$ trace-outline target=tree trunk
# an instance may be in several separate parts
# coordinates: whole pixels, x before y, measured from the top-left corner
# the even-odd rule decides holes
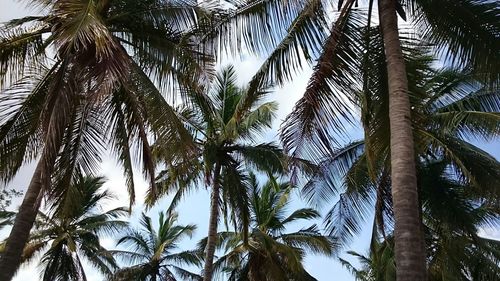
[[[206,254],[204,270],[203,274],[204,276],[203,281],[211,281],[213,273],[213,263],[217,238],[217,231],[219,211],[219,205],[220,183],[219,179],[221,170],[221,166],[218,162],[215,166],[212,188],[210,211],[209,226],[206,249]]]
[[[29,237],[30,231],[35,221],[41,201],[42,190],[49,188],[50,180],[57,158],[57,153],[61,146],[65,129],[70,119],[71,113],[74,105],[71,91],[67,91],[65,94],[58,94],[51,113],[48,129],[41,156],[33,175],[21,205],[19,209],[9,236],[6,242],[5,250],[0,257],[0,281],[10,281],[15,274],[20,264],[23,251]]]
[[[0,280],[11,280],[20,264],[24,247],[29,237],[30,231],[33,225],[39,208],[40,202],[39,198],[42,187],[43,178],[42,180],[44,165],[44,158],[42,157],[38,163],[30,183],[16,217],[10,234],[6,242],[5,249],[0,258]]]
[[[391,165],[392,192],[395,221],[395,249],[397,281],[424,281],[426,277],[426,266],[424,242],[419,215],[419,208],[413,138],[407,76],[399,36],[396,11],[396,0],[379,0],[379,19],[384,42],[387,66],[389,93],[389,102]]]

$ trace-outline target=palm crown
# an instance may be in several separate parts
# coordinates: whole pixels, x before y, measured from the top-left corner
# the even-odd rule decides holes
[[[141,157],[145,174],[154,179],[154,167],[147,134],[182,130],[171,107],[160,93],[160,89],[174,97],[173,89],[178,85],[185,88],[200,82],[197,75],[203,72],[201,65],[208,57],[197,51],[190,40],[189,29],[195,25],[197,6],[188,2],[142,1],[77,1],[32,1],[50,13],[46,15],[30,17],[10,21],[3,27],[0,58],[1,62],[0,78],[3,97],[0,103],[2,109],[0,137],[0,174],[3,180],[10,179],[24,162],[32,160],[41,154],[40,144],[45,144],[46,171],[52,171],[56,156],[60,152],[57,170],[62,170],[70,174],[76,169],[80,168],[87,172],[95,171],[103,146],[109,141],[124,168],[132,201],[134,197],[132,175],[132,153],[128,147],[137,142],[141,148]],[[48,59],[55,51],[55,59]],[[183,139],[181,143],[187,143],[190,139]],[[183,75],[190,72],[189,78]]]
[[[224,200],[229,203],[238,201],[244,205],[245,184],[245,177],[241,171],[242,164],[270,173],[284,171],[284,158],[279,148],[274,143],[261,143],[255,144],[256,137],[261,136],[266,128],[270,128],[277,106],[275,102],[267,102],[261,103],[262,98],[269,92],[265,89],[259,89],[255,92],[250,92],[246,89],[237,87],[234,68],[230,65],[217,75],[209,94],[209,100],[196,99],[192,101],[193,107],[185,107],[179,108],[179,114],[183,120],[186,127],[191,131],[197,147],[197,153],[188,161],[179,161],[177,145],[170,139],[160,139],[155,143],[154,152],[168,165],[157,178],[160,193],[165,192],[177,191],[176,197],[177,201],[187,189],[198,186],[203,179],[208,186],[215,181],[221,182],[224,192],[223,196],[235,196],[230,200]],[[215,172],[220,175],[220,179],[216,179]],[[242,210],[235,205],[233,210]],[[176,205],[175,199],[171,207]],[[216,165],[220,171],[216,172]]]
[[[302,262],[306,252],[328,256],[333,256],[336,245],[334,238],[325,236],[320,233],[316,225],[312,225],[295,232],[286,233],[285,229],[290,225],[300,220],[313,220],[320,217],[316,211],[308,208],[298,209],[287,215],[287,207],[290,202],[292,187],[287,183],[278,183],[274,177],[259,188],[255,175],[251,174],[250,179],[251,186],[250,195],[251,220],[248,226],[249,236],[247,241],[242,231],[236,232],[219,232],[218,247],[226,252],[214,264],[216,272],[228,274],[230,280],[315,280],[304,268]],[[202,240],[199,245],[200,249],[205,246],[207,240]]]
[[[118,219],[127,214],[127,209],[122,207],[104,211],[101,206],[114,197],[109,192],[100,190],[104,182],[103,178],[97,177],[79,177],[75,184],[69,187],[64,200],[55,203],[48,214],[40,212],[38,216],[38,220],[23,253],[23,260],[27,262],[35,258],[39,252],[44,252],[41,258],[40,265],[43,269],[43,280],[87,280],[82,263],[83,258],[108,278],[118,267],[112,255],[100,243],[100,239],[105,235],[112,235],[127,227],[128,223]]]
[[[138,159],[144,174],[149,180],[153,195],[155,191],[155,163],[150,147],[150,136],[169,135],[185,145],[182,151],[189,152],[192,145],[188,133],[179,121],[174,111],[160,91],[175,97],[174,89],[184,89],[202,84],[211,59],[194,47],[189,31],[196,22],[196,15],[199,10],[195,4],[183,1],[116,1],[72,0],[68,1],[29,1],[34,5],[39,6],[43,15],[13,20],[2,26],[0,41],[0,180],[5,181],[11,180],[23,164],[39,158],[38,164],[6,245],[6,253],[0,261],[2,279],[12,278],[40,203],[40,196],[47,195],[57,198],[82,170],[85,174],[95,174],[105,146],[109,145],[123,167],[132,206],[135,199],[133,172],[133,159]]]
[[[167,215],[160,211],[159,215],[157,228],[155,229],[151,218],[143,213],[140,222],[141,226],[141,230],[129,229],[127,234],[121,237],[118,241],[117,246],[126,246],[127,250],[115,250],[111,252],[116,256],[133,265],[132,266],[121,269],[114,275],[113,280],[163,280],[167,281],[182,280],[198,280],[202,278],[181,268],[180,265],[201,265],[201,260],[197,253],[192,251],[174,252],[178,247],[181,240],[187,237],[191,237],[197,227],[193,225],[177,225],[177,213]],[[176,275],[180,276],[183,279],[177,279]]]

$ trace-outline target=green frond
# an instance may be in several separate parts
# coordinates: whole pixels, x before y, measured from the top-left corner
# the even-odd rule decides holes
[[[131,28],[135,27],[136,25],[146,23],[151,26],[156,25],[161,25],[177,30],[185,30],[194,26],[196,23],[197,12],[200,13],[202,12],[196,1],[187,0],[167,1],[162,0],[144,1],[139,2],[137,1],[126,0],[111,4],[110,10],[119,9],[120,13],[112,15],[109,19],[109,24],[114,27],[122,25]]]
[[[204,19],[200,23],[201,27],[199,32],[203,32],[202,37],[202,42],[209,48],[215,49],[216,54],[219,55],[226,53],[238,54],[237,52],[244,49],[256,54],[262,54],[267,52],[275,47],[290,25],[299,15],[306,5],[306,1],[281,1],[274,0],[270,1],[227,1],[228,8],[219,8],[218,6],[209,9],[213,17]],[[226,40],[230,38],[233,40]]]
[[[500,96],[497,89],[488,90],[485,86],[483,89],[478,90],[454,97],[446,96],[443,98],[453,99],[453,101],[443,104],[437,101],[437,105],[436,112],[430,116],[429,125],[430,128],[438,128],[448,134],[456,135],[464,139],[471,139],[478,138],[488,140],[495,138],[500,134]]]
[[[230,218],[235,228],[242,229],[245,236],[246,235],[247,227],[250,221],[249,199],[249,195],[248,191],[249,189],[247,176],[241,169],[239,166],[234,167],[234,165],[228,165],[222,170],[221,177],[221,186],[223,186],[222,192],[222,200],[227,204],[230,209],[230,215],[226,213],[225,217]]]
[[[299,231],[294,233],[290,233],[280,236],[280,238],[284,243],[293,247],[298,248],[312,254],[316,254],[328,256],[332,256],[336,254],[335,251],[337,247],[335,240],[335,238],[321,235],[315,224],[310,227]]]
[[[359,43],[362,38],[361,28],[363,15],[356,11],[350,9],[354,1],[350,1],[344,7],[332,28],[330,36],[326,40],[323,47],[323,52],[313,70],[313,74],[310,79],[304,95],[296,104],[291,113],[282,125],[281,136],[286,151],[292,152],[294,156],[305,158],[318,159],[331,151],[331,145],[336,144],[337,136],[345,135],[346,122],[353,122],[352,100],[349,94],[357,91],[356,86],[359,80],[355,80],[358,73],[357,59],[360,55]]]
[[[169,165],[163,170],[159,172],[156,178],[157,193],[155,197],[148,191],[146,195],[146,205],[151,206],[155,203],[157,198],[160,198],[166,195],[174,194],[169,207],[166,211],[169,213],[173,211],[181,200],[195,188],[203,181],[203,172],[201,169],[201,165],[195,157],[193,161],[184,161],[177,164]],[[164,149],[169,149],[168,147],[160,146],[161,152]],[[175,161],[169,161],[165,163],[170,163]]]
[[[110,251],[116,256],[133,266],[117,271],[114,277],[117,281],[121,278],[139,278],[136,276],[156,276],[160,277],[163,272],[174,278],[169,269],[182,265],[201,265],[201,258],[200,251],[186,251],[174,253],[172,251],[176,249],[180,240],[186,237],[191,237],[196,228],[196,225],[177,225],[177,213],[166,213],[160,212],[158,221],[158,225],[154,226],[150,217],[143,213],[141,220],[141,228],[137,230],[135,229],[129,229],[127,234],[123,236],[118,240],[117,245],[127,246],[127,250],[120,250]]]
[[[499,64],[497,59],[500,46],[500,40],[498,35],[500,31],[500,25],[498,24],[500,16],[500,9],[495,1],[483,1],[473,0],[449,1],[447,0],[438,2],[433,0],[419,0],[415,1],[411,1],[411,11],[413,19],[413,23],[419,31],[423,34],[423,38],[436,45],[444,56],[460,66],[467,65],[479,73],[490,75],[491,82],[499,79]]]
[[[62,192],[67,189],[67,186],[76,180],[78,174],[81,173],[88,175],[96,175],[100,167],[101,159],[100,155],[104,152],[103,133],[105,130],[104,124],[99,113],[99,109],[96,108],[91,104],[84,103],[76,106],[71,117],[71,120],[63,139],[60,155],[56,161],[54,170],[56,171],[53,180],[51,192],[55,198]]]
[[[305,63],[311,63],[312,59],[319,51],[318,46],[320,46],[326,37],[326,22],[323,5],[322,1],[317,0],[307,1],[307,2],[294,20],[290,25],[285,36],[274,49],[274,51],[270,54],[249,83],[249,91],[253,92],[258,89],[265,88],[275,85],[283,85],[286,81],[290,81],[298,71],[300,71]]]
[[[293,222],[297,220],[311,220],[316,219],[320,217],[320,215],[316,210],[309,208],[302,208],[304,209],[299,209],[295,211],[287,217],[282,221],[283,225]]]
[[[46,69],[40,73],[32,72],[24,78],[13,85],[10,90],[0,94],[0,136],[0,178],[5,182],[10,180],[16,173],[23,163],[27,162],[34,159],[39,156],[41,143],[43,138],[40,131],[40,124],[47,117],[44,107],[50,94],[50,87],[55,79],[53,75],[58,69],[59,65],[57,64],[50,69]]]
[[[276,144],[272,143],[261,143],[263,144],[249,145],[236,145],[229,148],[239,155],[238,159],[245,162],[248,167],[254,168],[259,171],[272,173],[275,174],[282,174],[287,170],[286,163],[286,157],[281,149]]]
[[[53,247],[46,252],[42,258],[41,262],[45,268],[42,280],[46,281],[59,280],[80,280],[85,279],[85,274],[81,263],[77,256],[74,256],[71,251],[67,250],[69,249],[60,243],[57,247]]]
[[[499,162],[486,152],[471,144],[456,138],[444,138],[431,132],[417,131],[423,142],[418,143],[419,146],[424,145],[428,148],[431,156],[436,155],[441,156],[450,161],[457,172],[466,182],[470,182],[477,190],[486,189],[490,186],[496,186],[499,178],[497,175],[498,171]],[[490,192],[490,196],[497,196],[495,190],[485,191]]]
[[[203,279],[203,277],[201,275],[188,271],[177,266],[171,266],[171,267],[175,273],[177,275],[184,280],[202,281]]]
[[[365,145],[363,141],[358,141],[346,145],[327,155],[325,159],[319,163],[315,172],[302,189],[302,192],[304,196],[309,202],[318,206],[331,200],[345,189],[343,185],[342,179],[348,176],[354,166],[359,165],[364,154]]]
[[[361,227],[366,217],[373,209],[373,195],[364,196],[356,193],[344,193],[339,195],[339,199],[334,205],[331,210],[329,210],[325,216],[324,221],[327,231],[329,235],[338,239],[338,243],[343,246],[352,241],[353,236],[357,234],[361,231]]]
[[[168,255],[165,256],[165,260],[170,261],[176,264],[181,265],[193,265],[199,267],[202,265],[202,253],[198,251],[194,250],[195,251],[185,251]]]
[[[46,55],[44,50],[45,44],[42,39],[42,35],[51,29],[43,25],[38,25],[27,27],[23,27],[18,23],[12,22],[0,28],[0,89],[4,90],[5,86],[21,79],[29,68],[34,69],[40,69],[44,60]]]

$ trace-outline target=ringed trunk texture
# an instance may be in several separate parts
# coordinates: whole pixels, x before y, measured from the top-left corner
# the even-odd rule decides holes
[[[206,253],[205,263],[204,267],[203,276],[204,274],[203,281],[211,281],[213,274],[213,263],[217,238],[217,229],[218,223],[219,209],[220,183],[219,179],[221,170],[221,166],[218,162],[215,166],[212,189],[210,208],[209,228],[207,240]]]
[[[411,112],[408,91],[407,75],[399,36],[396,9],[396,0],[379,0],[379,19],[384,42],[388,75],[390,128],[391,170],[392,192],[395,221],[395,243],[396,273],[398,281],[426,281],[426,259],[423,234],[421,226],[416,175],[413,135],[411,120]]]
[[[38,163],[17,215],[16,215],[14,223],[8,239],[7,239],[4,253],[0,256],[0,280],[7,281],[12,279],[16,272],[20,264],[24,247],[28,240],[30,232],[35,220],[40,204],[40,194],[42,189],[43,181],[44,160],[42,157]]]

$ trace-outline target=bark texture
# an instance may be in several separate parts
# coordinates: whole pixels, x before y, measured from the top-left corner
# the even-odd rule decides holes
[[[213,276],[213,263],[217,238],[217,233],[219,210],[220,184],[219,178],[220,176],[221,168],[220,164],[216,163],[215,168],[213,179],[211,199],[210,205],[210,209],[209,228],[207,240],[205,264],[203,274],[204,275],[203,280],[206,281],[211,281]]]
[[[379,0],[379,18],[384,42],[388,74],[389,102],[391,165],[391,173],[393,204],[395,220],[395,249],[397,281],[426,281],[426,266],[424,240],[419,213],[419,205],[414,152],[414,146],[406,69],[399,37],[395,0]]]
[[[34,223],[39,207],[41,199],[39,199],[42,187],[43,177],[44,161],[43,157],[38,163],[22,203],[17,214],[11,231],[6,243],[5,249],[0,258],[0,280],[4,281],[11,280],[15,274],[21,262],[21,258],[24,247],[28,240],[30,231]]]

